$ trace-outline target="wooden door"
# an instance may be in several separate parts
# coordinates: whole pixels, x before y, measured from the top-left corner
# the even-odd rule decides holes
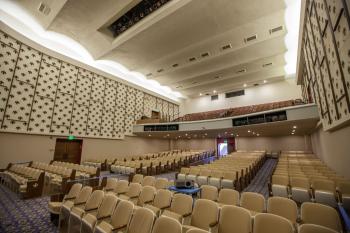
[[[55,148],[54,159],[55,161],[59,161],[75,163],[80,164],[82,147],[82,140],[74,140],[60,139],[56,139],[56,144]]]

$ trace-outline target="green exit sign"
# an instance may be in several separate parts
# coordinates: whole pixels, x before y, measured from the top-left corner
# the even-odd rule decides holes
[[[69,135],[68,138],[68,140],[75,140],[77,138],[73,135]]]
[[[226,140],[225,138],[224,143],[227,143],[227,139]]]

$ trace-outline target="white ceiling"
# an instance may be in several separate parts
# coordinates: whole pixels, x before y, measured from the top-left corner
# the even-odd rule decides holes
[[[110,23],[140,1],[138,0],[106,0],[102,1],[90,0],[34,0],[30,1],[16,0],[18,4],[35,17],[42,26],[48,30],[63,34],[75,40],[85,47],[95,60],[109,60],[117,62],[131,70],[139,72],[145,75],[152,73],[148,78],[156,80],[161,84],[192,98],[202,93],[208,93],[215,89],[219,92],[241,88],[244,83],[250,84],[261,83],[265,80],[275,81],[285,78],[285,64],[284,55],[287,50],[284,41],[287,32],[284,19],[286,7],[284,0],[173,0],[131,28],[115,39],[108,34],[105,29]],[[40,2],[47,4],[51,9],[47,16],[37,11]],[[257,39],[248,43],[244,43],[244,38],[257,34]],[[284,25],[283,30],[270,34],[269,29]],[[231,44],[231,49],[222,50],[222,46]],[[190,57],[196,57],[195,61],[189,62]],[[209,56],[201,57],[207,51]],[[273,63],[269,66],[262,67],[267,63]],[[247,71],[240,73],[236,72],[243,69]],[[177,68],[172,66],[178,64]]]

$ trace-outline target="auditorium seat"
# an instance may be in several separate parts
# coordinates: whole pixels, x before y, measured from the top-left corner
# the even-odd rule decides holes
[[[219,206],[228,205],[233,205],[237,206],[239,205],[239,201],[240,195],[238,191],[231,189],[221,189],[219,193],[217,202]]]
[[[275,196],[288,197],[289,193],[288,195],[289,177],[287,176],[277,175],[273,175],[272,178],[272,186],[271,184],[272,191],[272,195]]]
[[[273,232],[284,233],[294,233],[294,229],[292,223],[286,219],[282,217],[273,214],[265,213],[258,213],[254,218],[253,233],[269,233]]]
[[[62,201],[63,202],[49,202],[48,206],[50,214],[54,214],[58,215],[60,213],[62,205],[66,202],[69,201],[74,202],[75,200],[78,196],[82,188],[82,184],[78,183],[74,184],[73,184],[71,188],[68,193],[68,194],[65,195]]]
[[[70,212],[73,207],[83,207],[86,203],[90,196],[92,192],[92,187],[88,186],[84,186],[80,191],[77,197],[73,200],[68,200],[63,203],[60,211],[59,222],[59,228],[62,229],[67,229],[69,217],[70,217]]]
[[[98,211],[98,207],[99,207],[104,197],[104,192],[101,190],[94,190],[84,206],[74,207],[71,209],[70,214],[68,228],[68,233],[79,233],[80,231],[82,218],[87,214],[90,214],[96,216]]]
[[[168,179],[164,178],[157,178],[155,182],[155,185],[154,185],[157,190],[160,189],[166,189],[168,186]]]
[[[150,233],[155,219],[155,217],[154,213],[150,210],[146,208],[138,208],[140,209],[136,209],[132,217],[127,229],[126,233]]]
[[[340,232],[342,229],[341,221],[337,212],[335,209],[329,206],[317,203],[306,202],[301,205],[301,219],[302,223],[319,225],[330,228],[336,231]]]
[[[346,210],[350,211],[350,182],[342,181],[338,183],[338,189],[339,199]]]
[[[141,174],[136,174],[133,176],[132,183],[140,183],[141,184],[143,179],[143,175]]]
[[[95,233],[111,233],[115,231],[125,230],[131,218],[133,213],[134,205],[132,202],[121,200],[117,205],[109,221],[104,220],[99,224],[97,225],[95,229]]]
[[[177,220],[181,223],[183,223],[184,219],[185,218],[191,215],[192,211],[193,201],[192,197],[188,195],[178,193],[174,195],[171,204],[170,209],[163,212],[162,215],[169,217],[171,217]]]
[[[119,180],[116,185],[113,191],[113,193],[115,193],[117,195],[123,194],[127,192],[128,190],[128,185],[129,185],[128,181],[124,180]]]
[[[199,228],[201,229],[210,231],[211,228],[217,225],[219,216],[219,209],[218,205],[214,201],[203,199],[199,199],[195,201],[195,202],[189,225],[183,225],[183,232],[186,233],[189,229],[194,228]]]
[[[206,199],[214,201],[217,201],[218,197],[218,189],[214,186],[206,185],[202,185],[201,187],[200,194],[200,198],[202,199]]]
[[[118,197],[123,200],[129,200],[135,203],[137,200],[141,192],[142,188],[141,184],[137,183],[130,183],[130,184],[126,193],[124,194],[119,195]]]
[[[338,206],[337,205],[336,196],[336,189],[335,182],[326,178],[327,179],[314,179],[312,182],[312,190],[313,188],[315,202],[328,205],[334,207]]]
[[[298,215],[298,208],[296,203],[292,200],[287,198],[281,197],[270,197],[267,202],[267,213],[278,215],[287,219],[290,220],[293,225],[295,225],[297,221]]]
[[[250,233],[252,229],[252,220],[251,215],[249,211],[241,207],[234,206],[230,206],[226,205],[221,208],[219,221],[218,228],[218,233],[230,233],[234,232],[241,233]]]
[[[210,232],[205,230],[194,228],[195,229],[190,229],[186,232],[189,233],[210,233]]]
[[[199,176],[197,178],[197,184],[201,187],[202,185],[206,185],[208,184],[208,180],[211,174],[211,171],[208,169],[202,169],[201,171],[200,169]]]
[[[172,192],[168,191],[170,190],[161,189],[159,190],[158,190],[155,196],[152,204],[146,204],[145,207],[148,208],[153,211],[156,215],[157,216],[159,216],[163,210],[170,207],[172,199]]]
[[[264,196],[258,193],[248,192],[244,192],[241,194],[240,205],[242,207],[248,209],[251,213],[252,216],[254,216],[258,213],[261,213],[265,211],[265,200]]]
[[[111,194],[106,194],[108,195],[105,195],[100,206],[98,207],[97,214],[95,215],[88,213],[87,214],[83,216],[81,223],[81,232],[88,233],[93,233],[96,224],[105,219],[110,217],[118,201],[118,199],[115,195]]]
[[[223,177],[223,173],[222,171],[212,170],[210,176],[208,180],[208,184],[216,187],[219,189],[222,187],[221,182],[221,181]]]
[[[313,224],[302,224],[299,228],[298,233],[339,233],[339,232],[334,230],[327,227],[322,226]]]
[[[152,202],[153,201],[156,194],[156,190],[155,187],[151,186],[144,186],[141,191],[137,201],[137,205],[142,207],[143,206]]]
[[[292,177],[290,178],[291,192],[291,198],[297,202],[301,203],[311,201],[310,189],[311,187],[310,186],[309,179],[305,177]]]
[[[103,187],[103,191],[108,192],[113,191],[116,187],[118,183],[118,179],[116,178],[108,177],[106,183],[105,187]]]
[[[168,217],[162,216],[163,217],[159,217],[155,222],[153,228],[152,233],[182,233],[182,227],[180,223],[176,220]]]
[[[155,177],[151,176],[145,176],[142,181],[141,184],[143,186],[155,186],[155,181],[156,181]]]

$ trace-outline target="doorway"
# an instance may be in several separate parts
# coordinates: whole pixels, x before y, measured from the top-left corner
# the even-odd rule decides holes
[[[219,157],[222,157],[235,151],[235,138],[233,137],[229,138],[217,138],[217,153]]]
[[[54,156],[54,161],[60,161],[73,163],[80,164],[83,140],[76,140],[60,139],[56,139],[55,151]]]

